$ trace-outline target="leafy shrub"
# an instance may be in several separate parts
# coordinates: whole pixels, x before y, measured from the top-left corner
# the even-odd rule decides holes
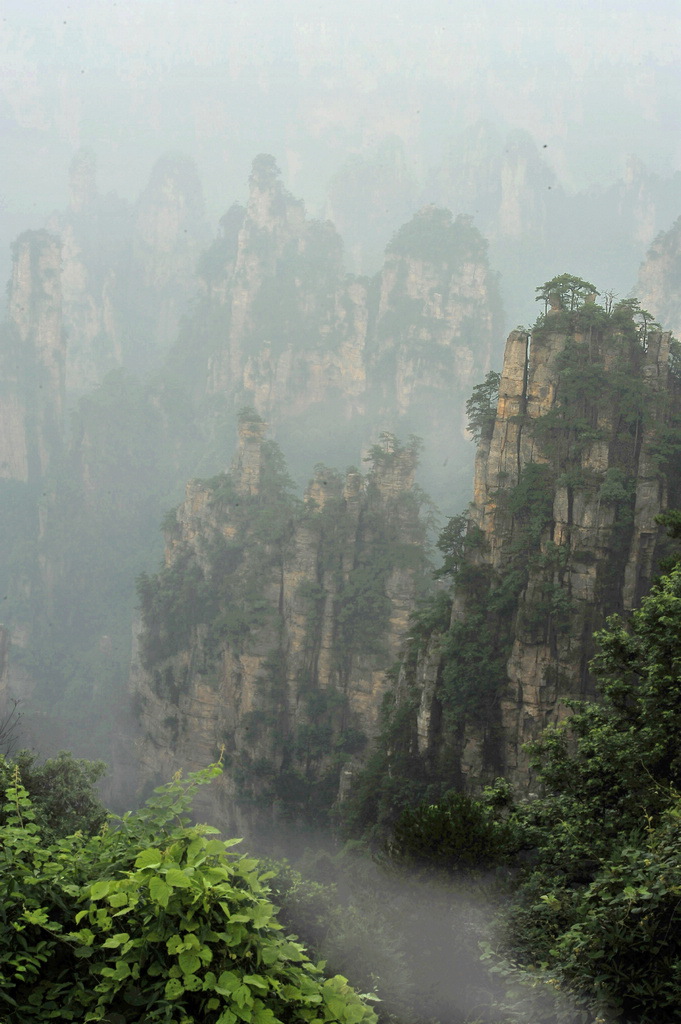
[[[549,795],[521,807],[514,815],[534,856],[507,920],[510,948],[530,967],[548,966],[563,985],[588,998],[598,1010],[625,1024],[654,1024],[681,1020],[681,951],[677,923],[681,877],[681,757],[678,740],[681,726],[681,569],[677,566],[653,588],[627,626],[616,615],[596,637],[602,649],[592,664],[603,697],[600,703],[570,701],[572,716],[561,728],[548,730],[529,752]]]
[[[391,859],[398,862],[453,872],[484,868],[507,858],[517,847],[516,829],[509,821],[498,818],[494,808],[461,792],[449,791],[439,803],[431,804],[424,801],[415,807],[405,809],[393,828],[393,833],[386,846],[386,852]]]
[[[88,839],[79,832],[46,846],[29,797],[17,770],[7,791],[0,846],[0,994],[9,1024],[33,1024],[36,1020],[158,1022],[169,1024],[234,1024],[238,1021],[261,1024],[313,1021],[373,1024],[376,1016],[340,976],[324,979],[320,965],[316,968],[293,937],[284,937],[268,895],[267,878],[256,860],[234,856],[230,849],[238,840],[221,842],[209,826],[189,826],[186,811],[195,789],[221,771],[217,765],[156,790],[157,796],[139,812],[116,820],[116,825]]]
[[[94,762],[83,759],[75,759],[70,753],[62,751],[55,757],[38,764],[38,756],[24,749],[10,759],[0,757],[0,801],[4,802],[8,788],[12,786],[17,770],[31,799],[35,820],[40,827],[44,839],[54,839],[63,837],[79,830],[90,836],[98,831],[104,823],[107,813],[94,788],[97,781],[103,777],[107,767],[103,761]],[[0,809],[0,826],[5,822],[4,812]]]

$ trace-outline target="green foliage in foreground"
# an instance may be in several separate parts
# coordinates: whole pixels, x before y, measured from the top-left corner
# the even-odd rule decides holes
[[[681,935],[679,928],[681,896],[681,567],[659,581],[626,626],[617,616],[609,619],[608,628],[595,636],[602,648],[593,663],[602,697],[601,703],[573,702],[569,727],[549,731],[533,751],[535,765],[551,795],[526,806],[518,816],[536,853],[537,863],[521,886],[519,902],[511,916],[512,945],[527,962],[549,965],[574,991],[596,998],[598,1005],[621,1021],[649,1024],[681,1020]]]
[[[186,812],[196,788],[221,772],[217,765],[159,789],[143,810],[112,821],[112,826],[89,838],[79,832],[50,844],[45,843],[30,799],[16,769],[13,784],[6,789],[5,820],[0,830],[0,1002],[5,1024],[32,1024],[39,1020],[222,1024],[270,1024],[308,1021],[373,1024],[376,1015],[349,987],[343,977],[323,978],[322,965],[314,966],[293,936],[285,936],[269,897],[267,878],[256,860],[235,856],[229,849],[237,840],[221,842],[209,826],[189,826]]]

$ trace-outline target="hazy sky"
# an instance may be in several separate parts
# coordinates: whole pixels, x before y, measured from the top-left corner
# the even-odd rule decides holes
[[[304,197],[313,212],[322,207],[328,179],[350,154],[368,152],[390,133],[403,139],[416,178],[439,161],[453,135],[483,116],[502,127],[530,130],[565,184],[575,189],[621,176],[627,152],[633,152],[656,172],[667,175],[681,166],[681,12],[678,0],[538,2],[534,0],[487,0],[480,3],[349,0],[339,3],[304,0],[193,0],[3,0],[0,27],[0,211],[5,217],[0,243],[22,227],[35,226],[53,207],[65,205],[68,163],[79,146],[89,145],[97,154],[101,187],[134,198],[145,183],[154,160],[168,148],[181,149],[195,157],[205,186],[209,213],[214,219],[243,193],[250,160],[261,150],[275,153],[289,186]]]

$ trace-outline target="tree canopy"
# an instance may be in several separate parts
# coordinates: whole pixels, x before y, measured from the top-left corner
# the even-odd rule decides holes
[[[532,749],[534,766],[547,793],[516,812],[528,845],[534,848],[534,866],[526,872],[510,922],[514,951],[532,966],[549,965],[561,982],[622,1022],[642,1024],[681,1020],[681,944],[677,922],[681,874],[681,567],[661,578],[628,623],[615,615],[596,636],[601,649],[592,663],[601,697],[599,702],[568,702],[573,715],[558,728],[549,730]]]
[[[484,381],[474,387],[471,395],[466,404],[466,412],[468,419],[467,429],[476,443],[491,432],[495,421],[501,376],[497,371],[489,371],[486,375]]]
[[[565,273],[551,279],[536,289],[537,294],[536,301],[544,301],[544,311],[547,312],[549,304],[554,304],[563,309],[574,311],[588,298],[593,295],[594,297],[599,293],[594,284],[575,276]]]

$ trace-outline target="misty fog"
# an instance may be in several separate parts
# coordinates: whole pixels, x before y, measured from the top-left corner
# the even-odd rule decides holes
[[[301,862],[307,882],[278,876],[285,916],[298,897],[317,948],[353,984],[397,986],[391,1020],[418,1021],[419,999],[442,1023],[482,1019],[485,986],[504,989],[479,963],[477,947],[495,935],[502,891],[523,868],[491,869],[451,886],[424,874],[406,883],[386,860],[386,836],[406,804],[456,789],[480,795],[501,764],[503,701],[486,694],[455,712],[470,721],[484,704],[483,740],[472,740],[443,697],[441,652],[472,604],[453,598],[457,573],[499,569],[507,542],[516,579],[498,588],[522,610],[541,591],[516,582],[535,565],[515,525],[489,548],[489,508],[511,483],[518,491],[528,375],[535,373],[540,406],[554,385],[529,340],[536,320],[546,345],[548,317],[566,315],[569,289],[600,330],[614,309],[635,341],[631,379],[678,375],[678,353],[667,332],[681,333],[681,20],[673,0],[416,2],[145,0],[5,0],[0,11],[0,279],[8,283],[0,325],[0,756],[30,747],[40,759],[64,751],[108,763],[101,798],[119,812],[140,804],[160,782],[224,758],[224,775],[195,811],[260,854]],[[544,501],[542,557],[554,557],[561,500],[572,526],[573,488],[598,477],[599,538],[621,517],[621,556],[637,531],[648,540],[679,489],[673,474],[660,487],[642,453],[635,385],[619,420],[591,408],[578,429],[608,429],[632,466],[584,457],[585,476],[541,453],[537,466],[551,465],[553,493],[539,471],[526,499],[533,515]],[[594,599],[593,627],[646,591],[659,550],[651,539],[648,563],[617,567]],[[557,560],[551,576],[542,699],[567,665],[588,662],[553,634],[573,606],[556,595],[567,562]],[[504,443],[500,422],[517,440],[517,469],[484,475]],[[372,946],[371,928],[379,929],[380,982],[347,952]],[[501,661],[472,646],[472,667],[498,684]],[[436,760],[449,728],[457,737],[459,761]],[[568,1020],[519,1002],[517,1020]],[[599,540],[577,569],[585,579],[608,545]],[[635,483],[664,497],[642,513]],[[392,757],[415,786],[399,792]],[[405,750],[391,732],[403,709]],[[536,637],[514,648],[518,668]],[[483,615],[469,630],[484,648]],[[336,886],[333,903],[315,884]],[[498,508],[524,514],[502,495]]]

